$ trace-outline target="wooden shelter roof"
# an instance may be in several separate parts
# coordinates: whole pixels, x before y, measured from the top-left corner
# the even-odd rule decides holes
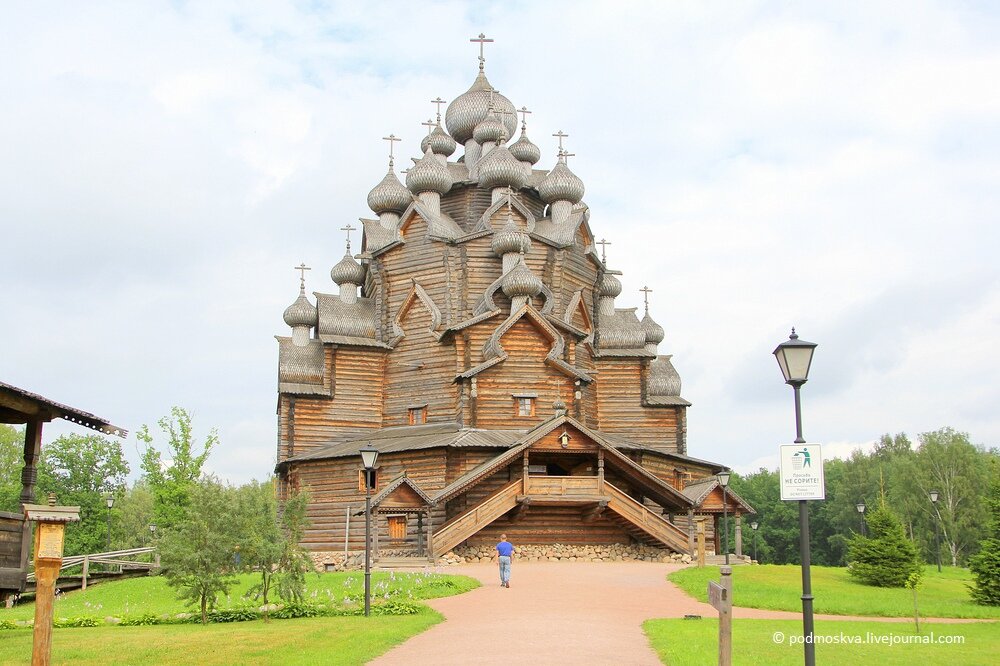
[[[114,425],[107,420],[85,411],[56,402],[42,396],[0,381],[0,423],[20,424],[38,420],[47,421],[61,418],[94,430],[107,434],[125,438],[128,434],[127,430]]]
[[[713,475],[702,479],[698,479],[690,482],[683,488],[682,492],[694,503],[695,507],[701,507],[702,503],[708,498],[715,489],[719,487],[719,479]],[[731,489],[727,488],[726,495],[729,500],[731,505],[734,504],[743,509],[745,513],[756,513],[754,508],[735,492]]]
[[[399,490],[402,486],[406,486],[410,489],[428,506],[432,504],[432,498],[425,492],[413,481],[404,472],[391,481],[380,491],[376,495],[372,497],[371,504],[373,508],[377,508],[392,494]]]

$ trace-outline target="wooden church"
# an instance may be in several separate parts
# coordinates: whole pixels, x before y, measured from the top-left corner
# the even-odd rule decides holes
[[[422,156],[398,180],[392,155],[396,137],[389,135],[389,170],[368,195],[367,204],[377,217],[361,220],[361,253],[348,252],[330,271],[338,293],[306,292],[303,277],[298,298],[283,314],[292,335],[279,337],[277,477],[281,494],[307,488],[311,499],[306,548],[327,552],[364,550],[365,485],[359,450],[372,444],[379,452],[372,504],[376,551],[436,558],[456,547],[496,542],[503,531],[517,544],[629,544],[637,541],[684,553],[692,552],[694,518],[705,515],[710,541],[723,511],[723,494],[715,476],[724,466],[687,455],[686,410],[691,404],[681,396],[681,381],[669,355],[657,354],[665,332],[648,313],[615,306],[623,286],[598,250],[581,179],[570,170],[560,130],[558,155],[552,168],[538,168],[543,153],[527,136],[526,114],[490,84],[485,75],[480,35],[479,71],[471,87],[448,104],[442,126],[440,109],[421,143]],[[736,518],[753,510],[730,491],[727,508]]]

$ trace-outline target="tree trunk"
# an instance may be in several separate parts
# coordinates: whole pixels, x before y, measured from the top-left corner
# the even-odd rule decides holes
[[[207,596],[204,594],[202,594],[201,599],[201,615],[202,625],[207,624]]]

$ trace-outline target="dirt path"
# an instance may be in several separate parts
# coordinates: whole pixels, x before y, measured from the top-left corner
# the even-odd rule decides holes
[[[645,619],[676,617],[692,614],[710,617],[717,613],[709,604],[697,602],[665,578],[683,565],[630,562],[614,563],[515,563],[509,589],[500,588],[495,566],[482,564],[447,567],[442,571],[476,577],[484,586],[465,594],[426,602],[445,616],[446,620],[397,647],[371,663],[376,665],[421,664],[469,664],[499,661],[543,666],[569,664],[579,666],[610,664],[659,666],[659,662],[640,626]],[[733,611],[736,618],[800,619],[800,613],[738,608]],[[858,618],[817,614],[816,619],[908,622],[908,618]],[[937,622],[963,622],[967,620],[926,620]]]

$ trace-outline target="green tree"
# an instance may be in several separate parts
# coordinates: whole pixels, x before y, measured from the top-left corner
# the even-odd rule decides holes
[[[80,505],[80,522],[69,525],[65,534],[65,555],[73,555],[105,551],[108,546],[108,510],[105,499],[107,495],[120,496],[124,489],[129,469],[120,441],[95,435],[67,434],[43,446],[38,469],[38,494],[41,498],[53,492],[61,505]],[[117,517],[113,513],[112,522]]]
[[[141,461],[144,480],[148,483],[153,495],[153,516],[156,524],[166,532],[180,521],[189,502],[192,489],[201,477],[205,462],[218,441],[218,434],[213,428],[200,446],[196,444],[190,415],[182,408],[172,407],[170,417],[162,417],[157,423],[167,440],[163,451],[156,448],[148,427],[144,424],[137,434],[138,440],[144,443]]]
[[[20,512],[21,472],[23,463],[24,430],[0,423],[0,511]]]
[[[287,601],[302,601],[305,587],[305,574],[311,567],[311,561],[299,544],[304,534],[307,499],[305,493],[296,493],[287,499],[279,516],[278,506],[273,482],[252,481],[238,489],[237,498],[239,545],[243,567],[260,575],[258,582],[249,589],[246,596],[261,599],[265,607],[265,620],[272,592]]]
[[[155,523],[153,516],[153,502],[152,493],[147,482],[139,480],[121,494],[114,505],[115,517],[113,535],[113,544],[116,549],[126,549],[144,547],[152,544],[154,535],[150,531],[150,525]]]
[[[921,566],[915,546],[906,538],[903,527],[897,516],[883,503],[868,515],[867,523],[870,536],[856,535],[850,540],[848,573],[866,585],[882,587],[904,587],[909,579]]]
[[[177,590],[178,598],[200,608],[202,624],[207,623],[207,612],[214,608],[218,594],[226,594],[235,581],[233,555],[237,541],[234,528],[233,493],[214,478],[206,477],[186,489],[189,502],[181,517],[160,540],[161,564],[168,583]]]
[[[969,565],[974,581],[970,588],[970,594],[978,604],[1000,606],[1000,462],[994,460],[992,465],[993,469],[993,477],[987,501],[991,516],[988,536],[980,544],[980,551],[970,559]]]

